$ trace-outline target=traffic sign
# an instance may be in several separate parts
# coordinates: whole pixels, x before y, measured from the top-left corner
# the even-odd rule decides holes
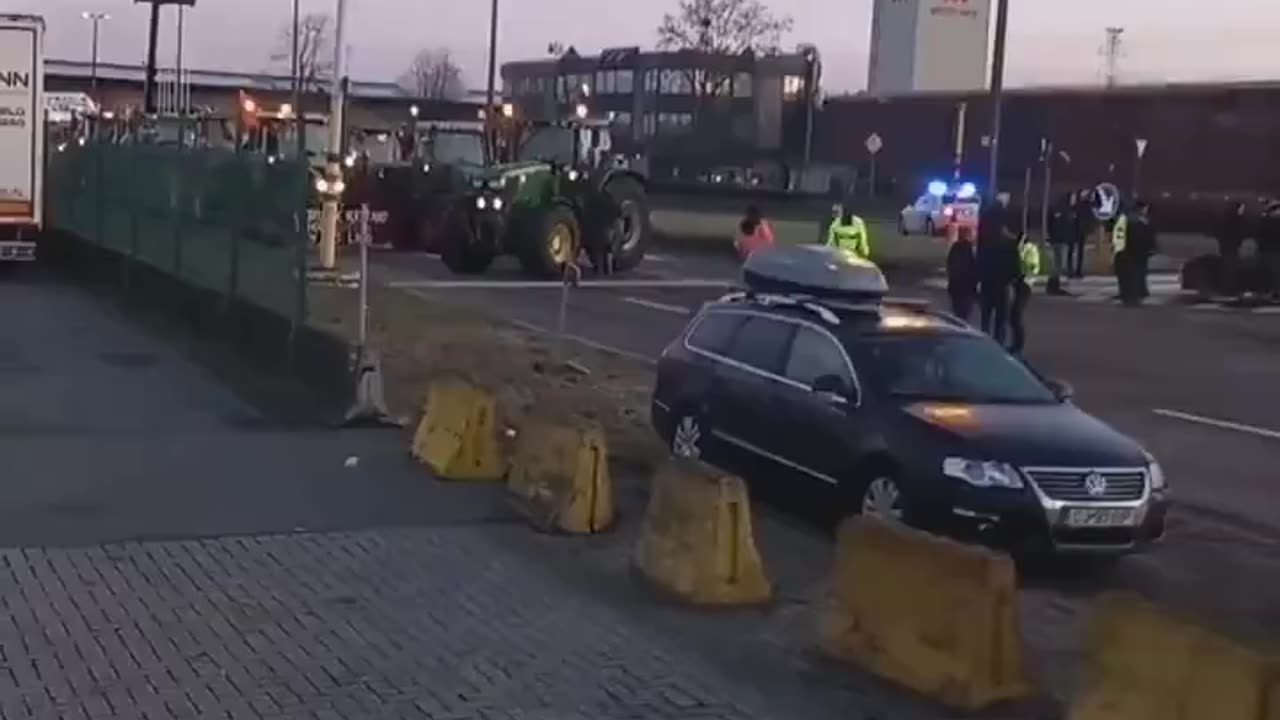
[[[877,154],[883,147],[883,139],[875,132],[868,136],[865,142],[865,146],[868,152],[873,155]]]
[[[1101,183],[1093,190],[1093,213],[1099,221],[1108,221],[1116,217],[1119,211],[1120,203],[1120,194],[1118,188],[1112,183]]]

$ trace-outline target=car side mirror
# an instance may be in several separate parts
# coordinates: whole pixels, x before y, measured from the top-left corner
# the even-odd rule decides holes
[[[827,404],[836,407],[844,407],[853,404],[853,392],[844,379],[837,375],[825,375],[816,379],[811,387],[814,394]]]
[[[1059,401],[1064,402],[1070,401],[1074,396],[1074,389],[1071,384],[1065,381],[1056,379],[1052,379],[1047,381],[1048,386]]]

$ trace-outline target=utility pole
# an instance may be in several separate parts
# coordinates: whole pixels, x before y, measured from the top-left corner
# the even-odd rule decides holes
[[[1122,53],[1122,46],[1124,27],[1106,27],[1106,43],[1104,47],[1105,67],[1105,83],[1108,88],[1112,88],[1117,84],[1119,64]]]
[[[961,180],[964,156],[964,145],[966,134],[966,124],[968,103],[963,101],[957,104],[956,111],[953,157],[953,179],[957,181]]]
[[[346,0],[337,0],[333,72],[329,118],[329,145],[326,160],[325,179],[322,188],[323,199],[321,223],[320,264],[324,270],[332,270],[336,267],[338,222],[340,209],[340,199],[345,187],[342,175],[341,155],[343,147],[343,116],[344,104],[345,44],[344,37]]]
[[[987,190],[987,197],[994,197],[999,191],[999,158],[1001,135],[1004,75],[1009,5],[1009,0],[997,0],[997,10],[990,91],[992,107],[992,120],[990,140],[990,160]]]
[[[817,48],[813,46],[807,46],[804,54],[807,65],[806,95],[807,101],[804,146],[804,178],[807,182],[812,158],[813,141],[815,117],[817,107],[821,67]]]
[[[302,83],[299,53],[300,47],[300,0],[292,0],[292,50],[291,55],[292,101],[293,111],[295,115],[295,125],[297,161],[306,165],[305,150],[305,134],[304,113],[302,103]]]

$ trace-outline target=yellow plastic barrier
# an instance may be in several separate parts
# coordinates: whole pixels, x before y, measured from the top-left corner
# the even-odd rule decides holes
[[[1024,670],[1015,614],[1015,571],[1011,559],[986,549],[968,546],[872,518],[854,518],[841,527],[831,581],[831,599],[819,622],[822,648],[834,658],[850,662],[955,709],[974,712],[1002,701],[1021,699],[1031,693]]]
[[[763,604],[771,598],[772,591],[753,537],[749,497],[742,479],[723,474],[704,464],[690,459],[672,458],[654,477],[651,494],[634,560],[637,569],[659,589],[694,605],[707,606],[737,606]]]
[[[497,404],[493,395],[463,380],[457,379],[434,380],[430,385],[422,419],[416,431],[412,446],[412,455],[425,464],[440,478],[454,480],[499,480],[505,473],[505,467],[499,447],[496,417]]]
[[[1136,596],[1116,593],[1104,596],[1100,601],[1090,628],[1087,671],[1083,691],[1072,705],[1069,720],[1274,720],[1280,716],[1280,708],[1268,708],[1268,694],[1277,695],[1268,682],[1274,681],[1274,664],[1261,653],[1241,646],[1221,636],[1171,616]]]
[[[532,524],[542,529],[554,529],[573,534],[589,534],[603,531],[612,525],[615,515],[611,478],[608,470],[606,438],[603,429],[594,423],[572,425],[534,418],[521,426],[508,480],[508,488]]]

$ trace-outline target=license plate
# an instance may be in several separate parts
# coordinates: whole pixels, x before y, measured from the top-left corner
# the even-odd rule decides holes
[[[1127,527],[1135,524],[1136,514],[1133,509],[1121,508],[1072,508],[1067,511],[1066,518],[1066,525],[1073,527]]]

